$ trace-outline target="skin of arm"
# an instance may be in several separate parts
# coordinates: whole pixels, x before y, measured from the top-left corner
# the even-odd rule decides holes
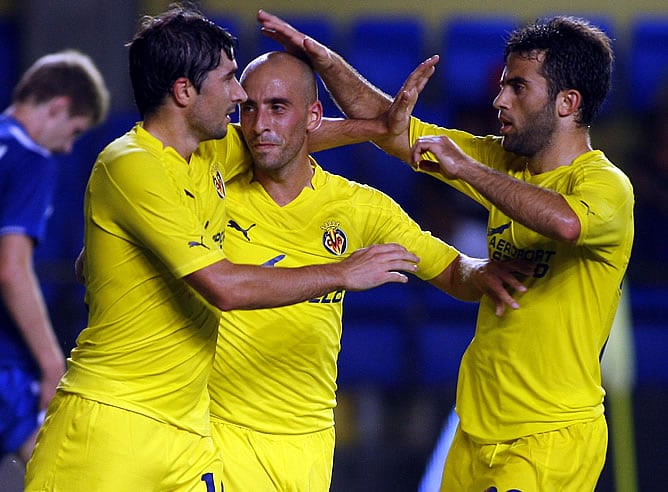
[[[277,268],[238,264],[223,260],[185,276],[184,280],[210,303],[221,310],[270,308],[293,304],[324,295],[338,289],[344,289],[352,291],[370,289],[389,282],[396,283],[406,283],[409,279],[399,271],[416,272],[419,258],[397,244],[380,244],[358,250],[342,262],[323,265],[315,265],[296,268]],[[80,282],[84,282],[85,247],[75,260],[75,275]]]
[[[409,163],[410,149],[408,131],[408,119],[421,92],[434,72],[439,59],[438,55],[434,55],[423,62],[411,73],[394,99],[373,85],[360,74],[337,53],[313,39],[298,31],[278,17],[260,9],[257,16],[263,34],[283,45],[287,51],[301,57],[307,58],[321,77],[325,85],[337,104],[348,118],[367,120],[379,118],[384,120],[386,131],[382,133],[365,133],[366,140],[373,140],[381,149]],[[322,138],[313,151],[340,145],[340,140],[326,140],[324,136],[318,138]],[[330,137],[337,132],[333,131],[326,135]],[[357,143],[352,140],[345,143]]]
[[[531,275],[532,267],[528,262],[522,260],[500,261],[474,258],[461,254],[441,273],[429,281],[433,285],[451,296],[464,301],[479,301],[482,295],[488,295],[496,305],[496,316],[502,316],[507,308],[518,309],[519,305],[512,295],[517,292],[521,293],[525,292],[526,288],[517,277]]]
[[[581,226],[578,218],[561,194],[519,180],[494,170],[476,161],[467,155],[447,136],[420,137],[412,149],[411,160],[423,170],[434,172],[438,172],[448,179],[460,179],[469,183],[507,215],[530,229],[555,240],[575,244],[580,234]],[[421,160],[423,152],[431,152],[437,157],[438,162]]]
[[[319,128],[309,134],[309,151],[314,152],[319,150],[367,141],[372,141],[386,152],[407,163],[411,164],[411,153],[409,137],[410,117],[420,94],[433,74],[439,58],[436,55],[423,62],[411,73],[394,99],[390,99],[383,112],[368,119],[357,117],[346,119],[336,119],[324,118]]]
[[[574,244],[580,233],[580,224],[574,212],[560,195],[545,189],[533,186],[492,170],[465,155],[445,136],[421,138],[413,149],[409,149],[408,120],[405,109],[411,107],[410,102],[422,89],[431,75],[438,60],[438,56],[431,57],[420,64],[407,79],[394,102],[393,108],[392,99],[374,86],[363,77],[338,54],[297,30],[277,17],[261,10],[257,16],[264,33],[282,44],[288,50],[308,58],[320,75],[337,103],[349,118],[377,118],[384,113],[388,130],[387,137],[377,136],[369,137],[382,149],[408,163],[419,163],[421,154],[430,149],[441,162],[440,173],[447,177],[462,179],[472,185],[505,213],[527,227],[550,238]],[[451,163],[462,162],[462,170],[455,174],[451,173],[442,160],[449,157]],[[430,166],[423,161],[419,166],[424,170],[439,171],[437,162]]]
[[[22,336],[41,370],[41,387],[39,409],[45,409],[53,396],[57,385],[65,370],[65,359],[52,327],[38,281],[33,268],[33,240],[27,236],[19,234],[10,234],[0,237],[0,290],[4,304],[17,325]]]
[[[323,265],[316,265],[297,268],[270,268],[258,266],[237,264],[224,260],[186,276],[185,280],[209,302],[223,311],[235,309],[252,309],[274,307],[292,304],[323,295],[338,289],[344,289],[352,291],[369,289],[388,282],[405,283],[408,278],[399,271],[416,272],[419,258],[408,252],[399,244],[381,244],[358,250],[344,261]]]

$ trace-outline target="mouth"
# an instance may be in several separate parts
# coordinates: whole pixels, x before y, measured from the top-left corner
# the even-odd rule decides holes
[[[503,116],[499,115],[498,119],[501,124],[500,129],[501,130],[499,130],[502,135],[509,132],[511,129],[513,125],[511,121],[507,118]]]
[[[268,135],[264,135],[257,138],[252,141],[252,147],[259,150],[265,150],[273,148],[278,146],[282,144],[282,143],[277,137],[275,138]]]

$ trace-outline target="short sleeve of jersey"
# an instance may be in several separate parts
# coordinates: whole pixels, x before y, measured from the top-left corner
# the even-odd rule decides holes
[[[633,192],[631,184],[627,177],[618,169],[611,164],[600,151],[593,151],[579,157],[573,164],[576,171],[573,174],[571,190],[562,194],[580,220],[581,232],[578,244],[588,246],[603,248],[625,242],[624,238],[632,240],[633,230],[632,226],[633,202]]]
[[[47,222],[52,210],[52,200],[56,179],[56,168],[54,160],[45,154],[30,149],[23,146],[16,139],[0,137],[0,234],[15,233],[24,234],[30,237],[36,242],[43,240],[46,230]]]
[[[196,201],[195,194],[189,187],[197,185],[189,180],[187,167],[205,165],[193,155],[190,163],[186,163],[174,152],[165,151],[163,156],[157,156],[143,150],[139,150],[113,158],[105,153],[95,165],[89,185],[92,221],[112,233],[144,247],[158,257],[176,277],[182,277],[222,259],[222,253],[198,220],[197,208],[204,206]]]
[[[362,207],[369,212],[369,220],[375,221],[374,227],[367,229],[374,231],[377,236],[370,238],[372,243],[397,243],[403,245],[406,249],[420,257],[416,276],[423,280],[429,280],[440,274],[460,254],[457,250],[427,231],[423,231],[417,223],[390,197],[379,191],[371,189],[361,188],[367,192],[359,194],[367,197],[368,203]],[[364,203],[360,200],[360,205]],[[372,214],[371,209],[375,209]]]

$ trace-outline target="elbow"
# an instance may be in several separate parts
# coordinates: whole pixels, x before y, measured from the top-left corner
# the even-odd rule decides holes
[[[581,232],[581,225],[579,220],[576,216],[572,216],[574,217],[562,221],[559,225],[557,229],[557,239],[572,245],[576,244],[580,236]]]
[[[230,293],[224,293],[221,295],[219,295],[212,299],[209,299],[209,302],[222,312],[225,312],[238,309],[248,309],[248,306],[235,296]]]

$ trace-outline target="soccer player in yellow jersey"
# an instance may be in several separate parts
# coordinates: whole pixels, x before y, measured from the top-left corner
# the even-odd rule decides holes
[[[222,246],[226,222],[224,181],[244,166],[244,144],[234,131],[224,140],[234,107],[247,98],[237,79],[232,36],[191,8],[175,5],[159,16],[146,18],[129,46],[130,73],[135,99],[143,121],[103,150],[94,165],[85,195],[84,272],[90,318],[69,358],[67,370],[50,405],[26,473],[27,491],[221,491],[221,463],[211,438],[207,382],[213,359],[221,310],[282,306],[321,296],[340,289],[357,290],[407,279],[400,271],[416,271],[418,258],[397,244],[385,244],[358,251],[342,262],[299,268],[270,268],[235,264],[226,258]]]
[[[607,436],[599,360],[615,315],[633,241],[633,189],[626,175],[590,144],[589,128],[609,90],[613,58],[610,40],[601,30],[582,19],[558,16],[527,25],[510,34],[504,53],[505,67],[494,103],[501,124],[499,136],[479,137],[410,119],[403,130],[376,141],[381,147],[470,196],[488,209],[488,248],[491,259],[524,258],[532,262],[535,271],[523,281],[529,289],[521,298],[522,309],[501,312],[483,297],[480,307],[475,336],[462,358],[455,406],[461,421],[445,464],[442,491],[522,490],[529,491],[593,491],[605,461]],[[357,74],[339,55],[305,36],[276,17],[261,11],[258,18],[270,36],[309,56],[338,103],[350,117],[371,118],[386,111],[392,100]],[[408,78],[400,99],[416,89],[434,69],[438,57],[427,60]]]
[[[227,182],[227,203],[228,219],[224,247],[228,260],[260,265],[294,267],[314,263],[336,263],[348,257],[352,251],[377,242],[400,242],[421,258],[416,275],[449,293],[468,300],[478,300],[481,292],[461,275],[467,266],[490,263],[461,256],[455,249],[420,229],[393,200],[379,191],[324,171],[308,153],[321,130],[322,107],[317,98],[315,75],[307,63],[282,51],[262,55],[247,66],[240,79],[249,99],[240,104],[240,127],[253,159],[253,168]],[[271,309],[224,312],[221,321],[217,352],[209,384],[213,436],[222,452],[224,487],[227,492],[284,490],[317,492],[329,490],[333,463],[337,364],[342,328],[342,307],[347,290],[338,289],[294,305]],[[509,271],[504,278],[516,284]]]

